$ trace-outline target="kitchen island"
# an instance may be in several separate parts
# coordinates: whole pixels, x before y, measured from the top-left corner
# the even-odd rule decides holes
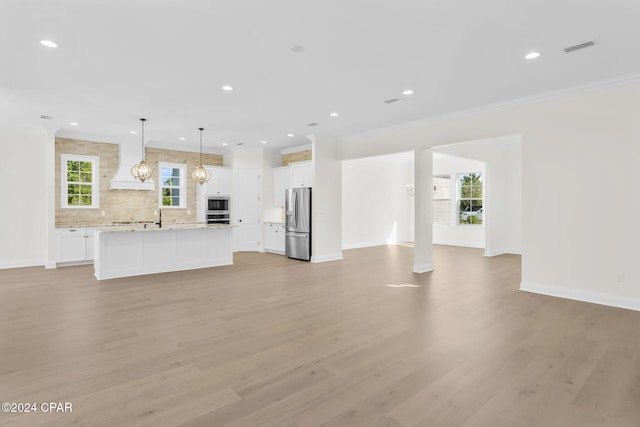
[[[160,227],[153,225],[122,226],[97,228],[94,246],[94,265],[96,278],[100,280],[167,272],[213,267],[233,264],[233,252],[232,225],[209,225],[199,223],[195,224],[167,224]]]

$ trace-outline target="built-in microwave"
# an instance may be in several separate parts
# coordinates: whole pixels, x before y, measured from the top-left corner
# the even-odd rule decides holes
[[[229,212],[229,197],[211,196],[207,196],[207,212],[217,212],[221,211],[225,212]]]
[[[230,224],[230,197],[211,196],[207,196],[206,203],[207,208],[206,213],[206,224]]]

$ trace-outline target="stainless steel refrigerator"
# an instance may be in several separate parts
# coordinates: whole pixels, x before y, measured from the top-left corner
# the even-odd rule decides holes
[[[309,261],[311,257],[311,188],[298,188],[286,189],[285,198],[286,227],[285,234],[285,252],[287,257],[291,258]]]

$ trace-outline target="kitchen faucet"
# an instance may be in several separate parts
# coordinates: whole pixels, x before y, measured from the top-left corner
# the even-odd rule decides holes
[[[155,224],[159,226],[160,229],[162,226],[162,211],[163,210],[159,209],[159,221],[155,223]]]

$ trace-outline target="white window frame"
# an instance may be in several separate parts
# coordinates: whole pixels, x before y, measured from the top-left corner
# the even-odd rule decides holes
[[[464,223],[460,222],[460,202],[463,200],[476,201],[480,200],[482,203],[483,209],[485,205],[485,190],[486,186],[485,179],[485,173],[481,171],[475,171],[473,172],[468,172],[458,173],[456,183],[456,201],[454,210],[456,214],[456,225],[467,227],[473,226],[478,227],[483,227],[485,222],[484,220],[484,208],[483,210],[483,216],[482,223],[478,224],[472,224]],[[461,198],[461,185],[462,177],[471,174],[477,174],[481,176],[482,180],[482,198]]]
[[[60,169],[61,185],[61,209],[97,209],[100,207],[99,202],[100,195],[99,176],[99,156],[92,156],[69,154],[62,154],[61,157]],[[68,196],[67,165],[68,160],[69,161],[92,162],[92,179],[91,183],[92,191],[92,205],[68,205]]]
[[[186,177],[187,164],[179,163],[159,162],[158,168],[159,187],[158,200],[159,208],[164,209],[182,209],[186,208],[187,204],[186,184],[187,176]],[[162,192],[163,188],[165,188],[162,176],[162,169],[167,167],[170,168],[176,168],[180,170],[180,185],[177,187],[180,191],[179,199],[181,203],[177,206],[165,206],[162,202],[163,197]]]

